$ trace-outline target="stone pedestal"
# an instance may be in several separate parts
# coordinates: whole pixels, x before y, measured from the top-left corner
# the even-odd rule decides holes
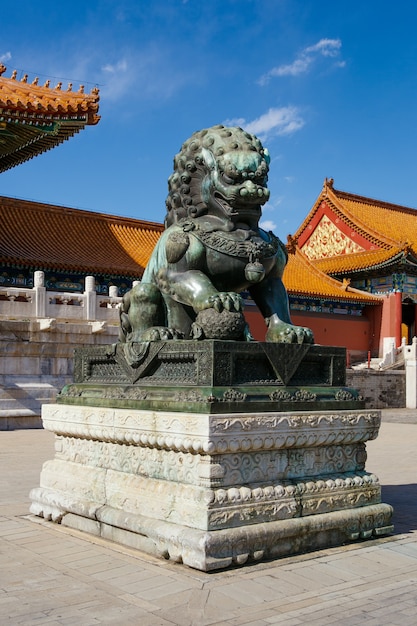
[[[177,383],[178,412],[143,405],[171,400],[158,400],[154,377],[162,374],[159,367],[151,368],[147,385],[103,386],[103,393],[97,401],[100,375],[84,364],[99,359],[91,353],[79,356],[84,363],[78,383],[64,391],[59,404],[43,406],[43,426],[56,433],[56,456],[44,464],[39,487],[31,491],[31,512],[57,522],[207,571],[255,560],[288,555],[391,532],[391,506],[381,503],[378,478],[365,470],[366,442],[377,437],[381,413],[360,408],[333,408],[337,394],[340,402],[361,404],[348,390],[328,384],[326,393],[315,387],[308,391],[266,377],[252,385],[254,400],[247,390],[250,382],[230,388],[195,384],[199,389]],[[273,410],[283,401],[294,406],[293,410]],[[107,377],[116,376],[113,366],[106,362]],[[199,410],[186,410],[183,403],[198,406]],[[136,406],[121,406],[123,398]],[[322,400],[317,407],[317,395],[330,400]],[[169,367],[172,355],[162,367]],[[311,403],[311,411],[304,408],[307,402]]]

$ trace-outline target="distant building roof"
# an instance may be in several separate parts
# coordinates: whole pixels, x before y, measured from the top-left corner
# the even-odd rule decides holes
[[[340,274],[377,268],[395,264],[401,260],[415,266],[417,262],[417,210],[333,189],[333,180],[326,179],[321,192],[311,210],[293,237],[302,251],[318,268],[327,273]]]
[[[0,63],[0,172],[7,170],[56,146],[80,131],[87,125],[97,124],[100,118],[98,114],[99,91],[94,87],[89,95],[84,92],[82,85],[77,92],[73,92],[71,83],[63,91],[61,82],[51,89],[49,80],[40,86],[37,77],[29,84],[27,74],[17,81],[17,71],[13,72],[10,78],[3,77],[6,67]]]
[[[163,228],[161,224],[99,213],[4,197],[0,196],[0,262],[35,269],[48,269],[115,275],[135,278],[140,278]]]

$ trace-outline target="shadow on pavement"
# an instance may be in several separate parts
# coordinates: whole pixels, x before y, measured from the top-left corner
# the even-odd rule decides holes
[[[389,504],[394,507],[393,521],[395,534],[405,533],[417,530],[417,484],[406,484],[404,485],[386,485],[382,486],[382,502]]]

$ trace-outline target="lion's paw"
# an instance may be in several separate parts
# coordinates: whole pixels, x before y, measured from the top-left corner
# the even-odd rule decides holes
[[[314,337],[312,331],[308,328],[294,325],[282,322],[269,328],[266,334],[266,342],[287,343],[296,343],[300,344],[305,343],[310,344],[314,343]]]

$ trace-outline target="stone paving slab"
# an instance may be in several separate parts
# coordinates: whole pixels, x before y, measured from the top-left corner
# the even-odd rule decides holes
[[[396,408],[394,409],[384,409],[381,411],[382,415],[382,422],[390,422],[408,424],[417,424],[417,409]]]
[[[53,457],[53,435],[44,430],[0,431],[0,623],[18,625],[78,625],[115,624],[125,626],[269,626],[273,624],[323,626],[330,624],[380,626],[417,624],[417,471],[416,464],[417,432],[417,411],[384,410],[380,435],[376,441],[368,443],[368,468],[379,476],[383,487],[383,499],[394,506],[395,535],[304,555],[209,574],[153,558],[102,539],[89,536],[28,516],[30,488],[38,485],[42,462]]]

